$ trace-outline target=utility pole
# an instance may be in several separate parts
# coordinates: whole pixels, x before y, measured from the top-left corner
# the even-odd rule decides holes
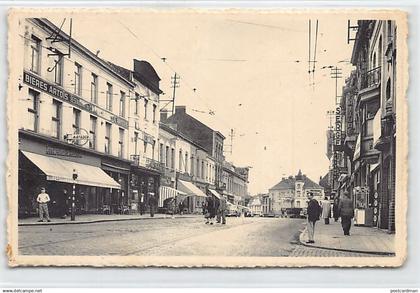
[[[338,97],[338,79],[342,78],[342,69],[336,66],[332,68],[331,69],[330,77],[334,79],[335,79],[335,104],[339,104]]]
[[[172,108],[171,113],[173,116],[175,109],[175,102],[176,92],[176,88],[178,88],[180,84],[179,79],[180,81],[180,77],[175,71],[174,76],[171,77],[171,88],[173,88],[173,91],[172,98],[165,100],[160,100],[160,102],[166,102],[166,103],[160,110],[160,112],[165,113],[171,112],[165,109],[170,104],[172,104]]]
[[[176,88],[180,87],[179,86],[179,81],[180,77],[176,75],[178,74],[175,72],[173,77],[171,77],[171,82],[173,90],[172,103],[172,115],[174,114],[175,106]]]

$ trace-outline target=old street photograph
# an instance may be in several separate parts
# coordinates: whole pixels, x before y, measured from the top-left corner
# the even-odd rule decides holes
[[[391,17],[358,17],[354,14],[233,13],[159,12],[144,11],[105,13],[68,13],[64,10],[57,13],[26,15],[9,19],[16,29],[9,31],[12,75],[9,83],[14,96],[9,111],[16,142],[10,143],[16,149],[16,186],[11,187],[16,196],[17,256],[145,256],[290,257],[372,257],[395,258],[398,241],[398,152],[400,147],[397,118],[398,101],[402,99],[398,76],[398,38],[402,38],[398,21]]]

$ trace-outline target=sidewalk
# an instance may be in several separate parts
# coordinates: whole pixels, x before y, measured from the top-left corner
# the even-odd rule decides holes
[[[353,223],[350,231],[351,236],[344,236],[342,230],[340,221],[336,222],[330,220],[330,224],[326,226],[322,220],[316,222],[315,231],[315,243],[311,244],[305,243],[308,239],[306,227],[300,235],[299,239],[301,244],[305,246],[342,251],[377,254],[380,255],[390,255],[395,254],[394,242],[395,240],[395,234],[389,234],[376,228],[370,227],[354,226]]]
[[[51,222],[46,222],[45,218],[43,222],[37,222],[39,218],[35,217],[32,217],[18,220],[18,226],[25,226],[48,225],[53,225],[76,224],[83,224],[103,222],[114,221],[142,220],[165,219],[171,219],[172,216],[167,214],[155,214],[154,217],[150,217],[150,214],[139,215],[139,214],[130,215],[110,214],[112,215],[94,214],[86,214],[82,215],[76,215],[75,221],[71,221],[69,215],[66,219],[56,218],[51,218]],[[174,215],[175,218],[185,218],[204,217],[201,215],[188,214],[186,215]]]

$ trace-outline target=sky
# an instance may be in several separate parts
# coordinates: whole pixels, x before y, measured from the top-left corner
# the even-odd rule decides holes
[[[299,169],[317,183],[328,170],[329,162],[326,156],[326,131],[330,122],[326,112],[335,108],[335,81],[330,76],[330,69],[320,69],[324,66],[334,65],[342,68],[343,78],[338,80],[339,92],[352,67],[348,62],[351,56],[353,43],[347,44],[347,28],[348,14],[290,14],[275,12],[268,13],[228,11],[201,12],[185,11],[181,14],[173,11],[137,11],[118,16],[114,13],[98,13],[72,14],[49,17],[53,22],[59,25],[64,17],[73,18],[73,37],[93,52],[100,50],[100,57],[132,70],[134,59],[146,60],[153,65],[161,79],[162,99],[172,98],[171,79],[175,71],[180,77],[180,87],[176,89],[176,105],[186,105],[188,113],[226,136],[225,144],[226,158],[237,166],[250,166],[249,194],[265,193],[283,177],[297,174]],[[309,47],[309,20],[311,20],[311,60],[315,49],[316,19],[318,27],[314,83],[308,73]],[[230,129],[234,129],[232,154],[230,134]]]

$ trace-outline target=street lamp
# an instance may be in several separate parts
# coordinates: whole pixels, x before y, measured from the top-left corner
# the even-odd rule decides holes
[[[75,221],[75,195],[76,181],[78,177],[78,173],[77,173],[76,169],[73,169],[73,175],[72,173],[73,183],[72,195],[71,202],[71,221]]]

